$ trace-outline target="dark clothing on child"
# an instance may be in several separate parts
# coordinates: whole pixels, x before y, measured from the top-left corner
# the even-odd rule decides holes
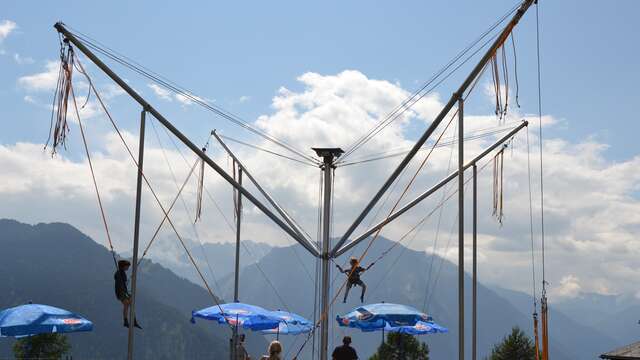
[[[127,286],[128,281],[127,279],[127,275],[125,271],[120,269],[114,274],[115,286],[115,293],[118,300],[123,301],[130,297]]]
[[[345,269],[343,272],[348,275],[348,281],[351,285],[356,284],[361,285],[360,274],[366,270],[362,266],[358,266],[354,268]]]
[[[360,299],[362,303],[364,301],[364,297],[366,290],[366,286],[364,282],[360,278],[361,273],[368,270],[360,266],[352,266],[351,268],[342,270],[342,268],[338,266],[338,269],[343,273],[347,274],[348,278],[345,292],[343,302],[346,303],[347,298],[351,288],[356,285],[360,286],[362,289]]]
[[[335,360],[357,360],[358,358],[356,351],[351,346],[347,345],[343,345],[335,348],[332,354],[332,359]]]

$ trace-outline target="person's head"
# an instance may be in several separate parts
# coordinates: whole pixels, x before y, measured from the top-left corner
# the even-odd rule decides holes
[[[282,352],[282,346],[280,342],[278,341],[272,341],[269,346],[269,355],[272,356],[279,356]]]
[[[119,260],[118,263],[118,269],[120,270],[127,271],[129,268],[131,264],[128,260]]]
[[[346,346],[350,345],[352,341],[350,336],[344,336],[343,340],[343,344]]]
[[[245,340],[245,334],[241,334],[239,337],[240,342],[244,342]]]
[[[350,263],[353,267],[354,266],[358,265],[358,259],[354,257],[351,257],[350,259]]]

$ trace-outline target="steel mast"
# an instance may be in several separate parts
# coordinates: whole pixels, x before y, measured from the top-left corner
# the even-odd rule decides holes
[[[331,215],[332,183],[333,185],[332,177],[335,166],[335,161],[344,151],[339,148],[313,148],[317,155],[323,159],[323,163],[320,167],[323,175],[323,203],[322,220],[321,279],[322,288],[321,297],[321,306],[320,329],[321,334],[320,345],[320,360],[326,360],[328,357],[328,346],[330,293],[330,268],[329,263],[331,259],[330,251]]]

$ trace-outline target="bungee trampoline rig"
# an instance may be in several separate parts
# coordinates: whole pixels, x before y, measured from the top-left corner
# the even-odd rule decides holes
[[[66,118],[68,111],[77,118],[107,238],[115,263],[116,258],[86,136],[73,86],[73,76],[76,71],[87,80],[89,87],[126,149],[137,171],[132,264],[130,319],[135,319],[137,269],[164,224],[169,224],[216,306],[222,311],[221,304],[186,245],[170,214],[190,178],[195,174],[198,185],[196,212],[192,215],[193,223],[201,220],[203,196],[207,193],[203,180],[206,168],[211,169],[234,189],[234,208],[236,247],[234,301],[238,302],[240,235],[243,201],[248,201],[283,231],[319,261],[318,311],[314,311],[313,327],[293,357],[299,356],[304,347],[311,342],[314,359],[316,355],[315,333],[319,332],[318,359],[328,359],[330,310],[354,273],[354,266],[336,293],[331,295],[331,262],[367,240],[365,250],[355,259],[361,264],[384,227],[452,182],[457,181],[457,189],[447,196],[411,230],[370,264],[381,260],[457,192],[458,206],[458,329],[464,329],[465,318],[464,269],[464,203],[465,185],[470,182],[473,190],[472,241],[472,360],[477,358],[477,174],[489,164],[493,164],[493,195],[494,217],[502,223],[503,152],[517,133],[527,127],[527,148],[529,152],[528,122],[505,123],[509,103],[509,59],[507,47],[512,46],[516,91],[515,102],[518,103],[516,46],[513,31],[530,7],[535,4],[538,65],[538,119],[540,123],[540,157],[542,252],[541,336],[538,335],[538,308],[535,280],[530,160],[528,156],[533,284],[533,319],[536,349],[540,348],[543,360],[549,360],[546,285],[544,266],[544,194],[542,186],[542,118],[540,80],[540,51],[538,5],[536,0],[524,0],[509,10],[475,40],[367,132],[346,148],[314,147],[314,156],[253,126],[244,120],[101,44],[62,23],[55,23],[61,42],[59,79],[54,101],[50,139],[54,154],[65,142],[69,126]],[[314,240],[265,189],[224,140],[235,142],[288,160],[318,168],[321,176],[319,196],[319,236]],[[137,91],[107,65],[98,54],[127,68],[224,119],[258,136],[284,150],[286,154],[264,149],[212,131],[206,144],[198,147]],[[354,153],[473,58],[477,53],[483,55],[448,101],[411,148],[349,160]],[[335,169],[400,156],[401,161],[335,244],[331,244],[331,233]],[[163,130],[176,138],[198,158],[193,164],[188,162],[190,171],[180,187],[174,175],[178,192],[169,207],[163,205],[144,172],[145,132],[148,114],[152,116],[153,131],[158,135],[153,120],[157,121]],[[80,52],[113,81],[141,107],[138,157],[127,143],[76,51]],[[490,73],[494,85],[496,115],[502,127],[480,131],[464,136],[465,102],[485,73]],[[418,196],[401,205],[436,147],[456,144],[458,152],[457,169]],[[143,182],[149,190],[163,214],[163,218],[149,243],[139,257],[141,201]],[[427,152],[383,219],[354,237],[356,230],[385,195],[389,196],[416,155]],[[464,161],[464,142],[497,134],[505,134],[469,161]],[[233,161],[233,171],[231,175],[206,153],[213,137]],[[465,331],[458,331],[458,358],[464,360]],[[267,202],[262,201],[243,185],[243,177],[247,178]],[[225,319],[232,333],[232,354],[237,341],[238,327],[231,325],[233,319]],[[128,358],[133,359],[134,329],[130,326],[128,340]],[[457,122],[457,137],[450,139],[443,138],[446,132]],[[473,175],[465,180],[465,171],[470,169]],[[434,136],[434,143],[426,144]]]

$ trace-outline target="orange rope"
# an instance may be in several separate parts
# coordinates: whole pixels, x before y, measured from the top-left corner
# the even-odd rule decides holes
[[[539,346],[539,342],[538,323],[538,315],[537,313],[533,313],[534,332],[535,346],[535,360],[539,360],[540,353]]]
[[[113,258],[114,264],[117,269],[117,261],[115,252],[110,234],[109,228],[99,190],[97,183],[88,145],[77,105],[77,103],[73,87],[71,84],[71,77],[68,80],[69,85],[69,89],[72,96],[75,113],[77,118],[84,147],[86,153],[91,174],[96,195],[104,227],[111,253]],[[68,75],[71,76],[71,70],[69,70]]]
[[[89,85],[95,94],[101,106],[122,142],[136,168],[138,168],[146,184],[158,205],[177,237],[189,259],[203,283],[206,289],[216,305],[218,306],[223,317],[227,319],[226,323],[232,328],[234,326],[230,324],[221,307],[217,297],[216,297],[186,245],[179,233],[171,218],[161,202],[148,179],[140,167],[137,161],[120,130],[117,126],[114,120],[94,85],[90,80]],[[79,70],[84,76],[89,77],[78,58],[76,62],[79,66]]]
[[[542,324],[542,360],[549,360],[549,356],[548,333],[548,308],[546,295],[543,295],[541,302]]]

